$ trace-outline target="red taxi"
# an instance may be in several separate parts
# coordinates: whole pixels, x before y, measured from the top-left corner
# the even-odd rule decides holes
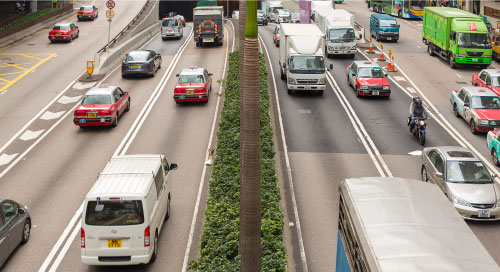
[[[92,21],[98,18],[98,8],[92,5],[82,5],[77,13],[77,17],[78,21],[85,20],[92,20]]]
[[[104,126],[108,125],[117,126],[119,118],[122,114],[130,109],[130,97],[128,93],[123,91],[117,86],[100,85],[89,90],[85,95],[80,105],[75,109],[73,121],[75,125],[82,127],[91,126]]]
[[[212,88],[212,73],[208,73],[208,71],[204,68],[192,67],[182,69],[181,74],[177,74],[178,80],[174,90],[174,99],[176,103],[187,102],[208,102],[209,91],[210,92]]]
[[[61,41],[66,41],[71,42],[74,38],[78,38],[79,36],[79,28],[75,24],[68,22],[61,22],[56,24],[55,24],[51,31],[50,30],[48,39],[49,38],[50,42]]]
[[[354,88],[358,97],[363,96],[381,96],[389,98],[391,92],[389,83],[386,77],[387,76],[376,62],[366,61],[354,61],[347,69],[347,80],[349,85]]]
[[[500,70],[494,69],[484,69],[478,73],[473,74],[472,76],[472,80],[471,82],[473,86],[484,87],[488,88],[494,92],[498,95],[500,95]]]

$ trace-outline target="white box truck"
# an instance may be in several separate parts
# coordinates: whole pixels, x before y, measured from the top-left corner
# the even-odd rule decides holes
[[[321,11],[332,11],[334,10],[333,6],[332,1],[311,1],[311,6],[310,4],[311,12],[311,17],[312,21],[315,21],[316,12]]]
[[[325,37],[319,28],[314,24],[298,24],[282,23],[281,26],[279,59],[281,78],[287,81],[288,94],[292,94],[295,90],[304,91],[314,91],[321,95],[326,88],[326,71],[324,55]]]
[[[223,8],[222,6],[200,6],[193,9],[193,23],[194,33],[193,37],[195,42],[196,42],[196,46],[202,46],[205,44],[212,44],[222,46],[223,42],[224,35]]]
[[[315,15],[315,23],[325,35],[326,42],[325,53],[329,58],[332,54],[339,55],[348,55],[352,58],[354,58],[356,51],[356,41],[358,37],[354,28],[354,16],[348,12],[342,9],[338,9],[332,10],[317,11]]]
[[[273,19],[273,18],[272,14],[276,12],[277,10],[284,9],[283,5],[282,5],[281,1],[263,1],[262,4],[263,5],[262,7],[265,13],[265,15],[268,19],[268,21],[272,21]]]

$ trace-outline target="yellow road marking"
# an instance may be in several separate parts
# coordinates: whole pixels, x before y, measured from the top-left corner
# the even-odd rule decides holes
[[[18,63],[15,65],[22,65],[31,64],[38,63],[36,62],[28,62],[26,63]],[[10,67],[10,65],[0,65],[0,68]]]
[[[37,58],[33,56],[27,55],[22,53],[18,53],[18,55],[25,56],[23,57],[31,58],[41,61],[42,59]]]
[[[11,82],[2,78],[0,78],[0,80],[6,82],[7,84]]]
[[[6,63],[4,61],[4,64],[8,66],[17,68],[25,71],[29,69],[26,68],[17,66],[16,64],[12,64]]]
[[[21,79],[34,70],[52,58],[56,56],[56,54],[50,54],[50,55],[32,67],[24,71],[23,73],[13,80],[7,83],[5,86],[1,87],[0,88],[0,93],[4,91],[11,86]],[[5,80],[0,78],[0,80],[7,81]]]
[[[21,72],[10,72],[12,73],[8,73],[0,74],[0,76],[14,74],[23,73]]]

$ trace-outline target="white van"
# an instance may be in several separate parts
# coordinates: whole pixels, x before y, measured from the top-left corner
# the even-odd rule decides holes
[[[86,196],[84,206],[81,223],[81,258],[83,263],[91,265],[120,265],[145,264],[156,259],[158,246],[158,239],[164,222],[169,218],[170,212],[171,190],[171,183],[168,179],[169,173],[178,168],[175,163],[169,164],[164,155],[124,155],[114,157],[110,160],[92,188]]]
[[[175,37],[179,39],[183,38],[183,28],[184,28],[180,17],[178,16],[174,17],[163,18],[162,20],[161,31],[161,34],[162,40],[166,40],[166,39]]]

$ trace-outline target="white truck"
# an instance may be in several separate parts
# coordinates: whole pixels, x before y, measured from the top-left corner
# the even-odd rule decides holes
[[[268,20],[271,21],[272,21],[273,17],[272,14],[274,14],[277,10],[281,9],[285,9],[284,8],[281,2],[282,1],[264,1],[262,2],[264,13],[265,11],[265,16],[267,16]]]
[[[311,1],[310,7],[311,9],[311,17],[312,21],[315,21],[315,18],[316,12],[321,11],[332,11],[334,10],[333,6],[332,1]]]
[[[287,84],[288,94],[292,94],[296,90],[301,91],[316,92],[321,96],[326,88],[326,71],[324,54],[325,36],[315,24],[298,24],[282,23],[281,26],[279,60],[281,79],[286,80]],[[333,67],[330,64],[330,69]]]
[[[359,39],[354,28],[354,16],[348,12],[342,9],[331,10],[317,11],[315,14],[315,23],[325,35],[326,42],[325,49],[325,53],[329,58],[332,54],[339,55],[348,55],[352,58],[354,58],[356,51],[356,40]]]

